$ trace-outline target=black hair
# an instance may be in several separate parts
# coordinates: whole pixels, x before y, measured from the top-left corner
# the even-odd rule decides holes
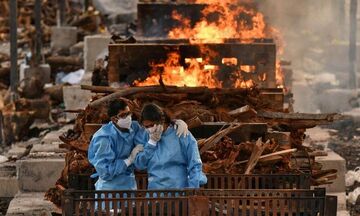
[[[164,113],[160,107],[155,104],[151,103],[143,106],[141,113],[141,117],[140,121],[142,122],[146,120],[156,122],[163,122],[167,120],[165,113]]]
[[[117,115],[120,112],[118,111],[126,110],[124,109],[128,106],[126,102],[122,100],[113,100],[115,101],[111,101],[109,105],[107,113],[109,118],[110,118]]]

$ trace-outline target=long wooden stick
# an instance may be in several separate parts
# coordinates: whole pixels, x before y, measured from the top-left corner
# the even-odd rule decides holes
[[[245,125],[246,124],[242,124],[234,123],[235,124],[230,124],[228,128],[222,129],[215,134],[208,138],[203,140],[199,141],[199,146],[201,146],[200,153],[200,154],[210,149],[219,142],[222,138],[230,133],[236,129],[237,129]]]
[[[106,86],[97,86],[85,85],[81,85],[81,89],[85,90],[89,90],[96,93],[113,93],[117,91],[119,91],[119,89],[118,88],[114,88]]]
[[[259,161],[260,163],[262,159],[264,159],[274,156],[287,154],[296,152],[298,150],[296,149],[289,149],[287,150],[280,151],[273,153],[269,154],[260,156]],[[245,161],[241,161],[234,163],[234,165],[238,165],[243,164],[248,162],[250,160],[243,160]]]
[[[261,138],[259,138],[253,148],[252,153],[249,160],[248,160],[245,173],[243,174],[250,174],[251,172],[255,167],[259,160],[261,155],[265,149],[270,143],[269,139],[266,143],[263,143],[261,139]]]
[[[250,91],[247,89],[210,89],[206,87],[187,87],[165,86],[160,86],[155,86],[134,87],[128,88],[123,88],[111,94],[101,98],[89,104],[90,107],[97,107],[103,104],[108,102],[122,97],[126,97],[139,93],[173,93],[196,94],[214,93],[223,94],[238,94],[244,93]]]

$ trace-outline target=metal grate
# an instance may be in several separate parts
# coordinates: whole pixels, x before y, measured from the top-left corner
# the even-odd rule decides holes
[[[84,191],[66,190],[63,199],[63,215],[67,216],[74,215],[179,215],[220,215],[249,216],[261,215],[272,216],[288,216],[292,215],[299,216],[309,216],[336,215],[336,211],[325,215],[326,200],[325,189],[304,190],[220,190],[171,190],[153,191],[149,190],[127,191]]]
[[[310,176],[308,175],[287,174],[283,175],[273,175],[275,174],[267,175],[258,175],[254,174],[250,175],[237,175],[215,174],[207,175],[208,183],[203,188],[210,189],[310,189]]]
[[[204,187],[206,189],[310,189],[310,175],[301,174],[287,174],[279,175],[275,174],[267,175],[258,175],[254,174],[250,175],[243,175],[213,174],[207,174],[208,182]],[[82,174],[69,174],[69,188],[80,190],[95,190],[94,186],[95,180],[90,178],[90,175]],[[136,174],[137,188],[143,190],[147,189],[147,174]]]

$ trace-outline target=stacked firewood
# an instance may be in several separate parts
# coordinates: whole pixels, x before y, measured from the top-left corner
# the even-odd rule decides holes
[[[61,136],[60,139],[64,142],[63,147],[69,149],[64,170],[54,189],[49,190],[47,197],[55,203],[59,203],[59,195],[67,186],[68,173],[83,174],[92,173],[93,169],[87,160],[87,150],[92,134],[104,123],[110,121],[106,113],[109,102],[118,99],[122,99],[127,101],[135,119],[139,118],[141,107],[148,102],[154,102],[162,106],[171,119],[182,119],[186,121],[190,129],[200,126],[207,122],[227,122],[218,132],[205,139],[199,139],[198,143],[205,173],[247,174],[256,173],[270,174],[275,173],[300,173],[305,172],[313,174],[313,185],[330,183],[336,176],[336,170],[321,170],[321,166],[315,162],[315,156],[325,154],[302,146],[305,130],[314,126],[331,122],[339,118],[338,114],[295,114],[280,112],[283,108],[274,109],[274,101],[266,98],[258,88],[247,89],[209,89],[205,87],[190,88],[186,87],[160,86],[134,87],[122,89],[116,89],[108,87],[84,86],[82,88],[98,93],[85,110],[79,113],[74,128]],[[250,139],[242,142],[237,142],[230,138],[231,133],[247,125],[264,123],[268,129],[266,133],[254,140]]]
[[[99,12],[90,6],[86,12],[84,12],[81,4],[71,1],[65,1],[65,21],[64,25],[78,27],[78,38],[80,42],[84,36],[95,33],[102,29]],[[27,54],[34,51],[35,37],[34,4],[36,0],[18,0],[18,44],[19,50],[18,59],[24,59]],[[73,72],[83,68],[82,53],[69,56],[70,51],[65,49],[61,50],[46,50],[42,53],[45,58],[45,62],[51,66],[52,78],[54,80],[58,72]],[[58,4],[56,0],[43,0],[42,5],[42,19],[41,23],[42,31],[42,39],[45,47],[49,45],[51,37],[51,27],[57,25]],[[9,0],[0,0],[0,42],[4,42],[9,41],[10,37],[9,24]],[[10,84],[10,57],[8,54],[0,52],[0,89],[7,89]],[[32,67],[35,63],[31,58],[29,63]],[[33,90],[38,86],[30,85],[29,88]]]
[[[43,119],[47,120],[51,119],[50,112],[52,107],[56,107],[63,102],[62,86],[67,84],[61,84],[48,88],[44,89],[44,83],[41,77],[34,76],[30,78],[19,80],[17,88],[18,92],[15,98],[8,90],[10,83],[10,55],[0,52],[0,107],[3,123],[1,126],[4,134],[4,140],[5,144],[9,145],[14,142],[26,139],[29,135],[30,127],[36,119]],[[31,53],[34,58],[35,25],[34,8],[35,0],[18,0],[18,15],[17,19],[18,27],[18,60],[28,57],[27,53]],[[101,28],[99,12],[94,9],[91,5],[85,12],[79,2],[71,1],[63,1],[65,5],[65,15],[63,25],[78,27],[78,40],[81,41],[84,36],[98,32]],[[81,50],[70,55],[70,48],[58,50],[43,49],[42,55],[51,68],[51,83],[55,83],[56,76],[58,72],[73,72],[83,68],[82,47],[80,46],[75,50]],[[42,18],[41,22],[42,32],[42,39],[44,47],[48,47],[51,37],[51,27],[57,25],[58,4],[59,0],[42,0]],[[9,21],[10,15],[9,0],[0,0],[0,42],[4,42],[9,41]],[[30,67],[36,68],[37,63],[32,59],[27,59]],[[18,69],[20,66],[20,61],[18,61]]]
[[[98,21],[99,13],[91,7],[84,13],[81,5],[72,1],[65,1],[65,22],[64,24],[81,28],[85,32],[94,32],[98,30]],[[34,0],[18,0],[18,22],[19,30],[18,42],[20,46],[31,42],[33,34],[35,30],[34,25]],[[57,11],[59,7],[56,0],[42,0],[42,22],[43,42],[50,42],[51,32],[51,26],[56,26],[57,22]],[[0,0],[0,41],[9,41],[9,16],[10,12],[9,7],[9,0]]]

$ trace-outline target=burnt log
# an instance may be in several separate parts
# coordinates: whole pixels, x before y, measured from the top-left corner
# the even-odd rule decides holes
[[[51,65],[58,66],[65,66],[70,65],[77,66],[81,66],[83,65],[83,61],[82,58],[75,56],[51,56],[47,58],[47,62]]]

